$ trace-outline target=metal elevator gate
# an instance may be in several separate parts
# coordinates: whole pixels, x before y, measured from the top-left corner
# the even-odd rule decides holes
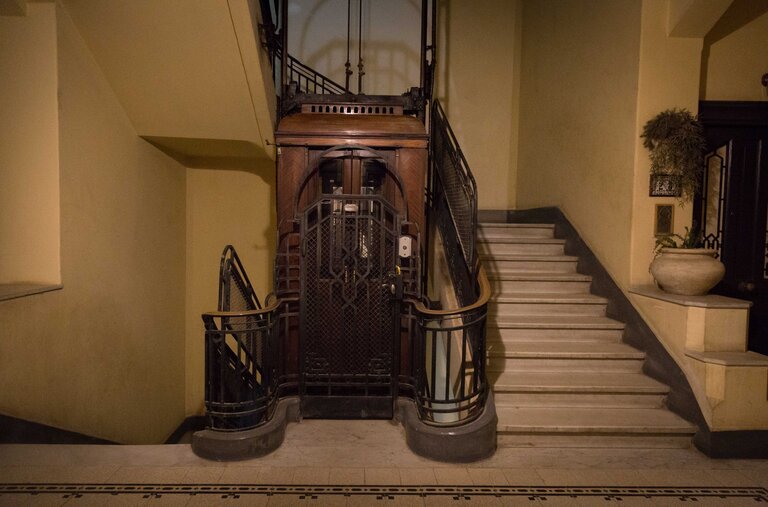
[[[302,247],[301,254],[300,390],[303,417],[313,418],[392,418],[397,383],[399,302],[393,294],[398,283],[397,250],[401,219],[392,207],[379,196],[343,195],[324,196],[304,211],[301,224]]]

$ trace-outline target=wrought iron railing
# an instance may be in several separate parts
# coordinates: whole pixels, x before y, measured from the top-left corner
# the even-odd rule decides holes
[[[278,300],[263,309],[235,250],[231,245],[225,248],[221,258],[219,278],[219,296],[218,311],[202,314],[205,330],[205,401],[208,424],[211,429],[222,431],[237,431],[255,427],[268,421],[273,411],[277,397],[278,379],[277,375],[279,306]]]
[[[487,277],[478,262],[476,251],[477,197],[475,180],[439,103],[435,101],[432,106],[431,129],[429,216],[440,239],[439,255],[444,256],[459,309],[432,310],[419,301],[411,301],[409,330],[413,334],[413,370],[414,394],[421,419],[430,425],[458,425],[466,423],[482,415],[487,395],[485,327],[487,315],[487,305],[491,292]]]
[[[298,93],[315,94],[319,95],[332,94],[340,95],[346,93],[344,86],[334,81],[328,77],[306,65],[288,53],[287,62],[287,83],[295,83],[295,91]],[[277,46],[273,53],[273,72],[277,72],[281,69],[282,47]],[[279,82],[279,76],[275,76],[277,82]]]
[[[443,310],[431,310],[419,302],[411,301],[411,315],[416,324],[411,327],[414,334],[414,394],[420,417],[426,424],[447,426],[460,425],[471,421],[482,415],[488,391],[486,372],[486,354],[485,331],[488,299],[491,293],[490,286],[482,268],[479,272],[479,296],[472,304],[457,309]]]
[[[452,276],[466,273],[469,279],[474,279],[477,274],[476,234],[477,224],[477,186],[471,171],[439,101],[435,100],[432,105],[430,122],[431,138],[430,148],[432,213],[445,243],[447,255],[451,255],[454,245],[458,245],[463,262],[463,270],[459,263],[460,259],[449,258]],[[468,305],[467,294],[462,294],[461,304]],[[454,278],[454,283],[462,287],[466,284]]]

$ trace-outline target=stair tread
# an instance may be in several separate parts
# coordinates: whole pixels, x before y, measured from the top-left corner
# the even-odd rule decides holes
[[[529,432],[564,433],[578,432],[583,433],[644,433],[648,434],[669,433],[694,434],[695,426],[668,410],[661,408],[636,408],[552,407],[502,407],[497,407],[498,422],[497,431],[504,432],[524,431]]]
[[[623,343],[570,341],[516,341],[512,343],[505,343],[499,340],[489,339],[486,344],[489,357],[536,358],[570,358],[577,359],[581,358],[588,359],[598,358],[615,359],[642,359],[646,356],[643,352]]]
[[[486,238],[478,237],[478,242],[481,244],[565,244],[565,239],[549,238],[544,238],[529,236],[509,236],[507,237]]]
[[[494,384],[494,392],[565,392],[582,393],[586,392],[599,393],[642,393],[665,394],[669,392],[669,387],[641,373],[621,372],[602,373],[598,372],[504,372],[499,375]]]
[[[480,260],[491,261],[495,260],[500,261],[518,261],[525,262],[529,261],[574,262],[578,262],[578,257],[566,255],[552,255],[530,254],[494,254],[496,255],[480,253]]]
[[[600,304],[607,304],[607,299],[593,294],[577,292],[571,293],[567,293],[523,292],[505,292],[500,295],[493,295],[489,301],[499,303],[541,303]]]
[[[607,317],[566,315],[532,315],[528,316],[520,315],[508,315],[504,316],[496,316],[488,325],[494,325],[500,328],[520,328],[524,329],[528,328],[569,329],[624,329],[626,324]]]
[[[491,222],[483,222],[479,223],[479,227],[498,228],[549,228],[554,229],[556,224],[538,223],[513,223]]]
[[[491,271],[487,276],[489,280],[518,281],[562,281],[566,282],[573,281],[592,281],[592,276],[575,273],[545,272],[517,271],[510,271],[500,272]]]

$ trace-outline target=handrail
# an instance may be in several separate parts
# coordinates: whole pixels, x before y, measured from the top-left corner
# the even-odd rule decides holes
[[[431,154],[434,174],[445,194],[447,207],[457,234],[457,238],[462,248],[462,253],[469,272],[475,275],[477,258],[475,236],[477,225],[477,184],[439,100],[434,100],[432,107],[432,114],[430,124],[432,132]],[[445,155],[449,158],[450,168],[445,166]],[[440,190],[433,188],[433,193]]]
[[[201,317],[210,317],[214,318],[223,317],[243,317],[254,316],[269,313],[275,311],[279,306],[285,302],[298,301],[298,297],[289,297],[277,298],[274,301],[265,307],[257,309],[244,311],[212,311],[203,313]]]
[[[478,282],[480,289],[480,294],[475,302],[457,309],[442,310],[438,310],[427,308],[421,301],[410,299],[406,301],[412,303],[417,311],[422,314],[436,317],[453,315],[470,312],[480,308],[487,304],[492,294],[491,287],[483,266],[481,265],[478,270]]]

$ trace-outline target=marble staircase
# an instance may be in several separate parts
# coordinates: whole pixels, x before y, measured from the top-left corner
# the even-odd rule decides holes
[[[606,316],[607,299],[590,293],[591,277],[576,272],[578,258],[564,254],[565,241],[554,237],[554,225],[485,223],[479,228],[479,251],[493,289],[487,328],[488,375],[493,387],[498,417],[498,443],[500,447],[536,446],[613,447],[689,447],[696,427],[664,408],[668,387],[643,374],[644,353],[621,342],[624,324]]]

